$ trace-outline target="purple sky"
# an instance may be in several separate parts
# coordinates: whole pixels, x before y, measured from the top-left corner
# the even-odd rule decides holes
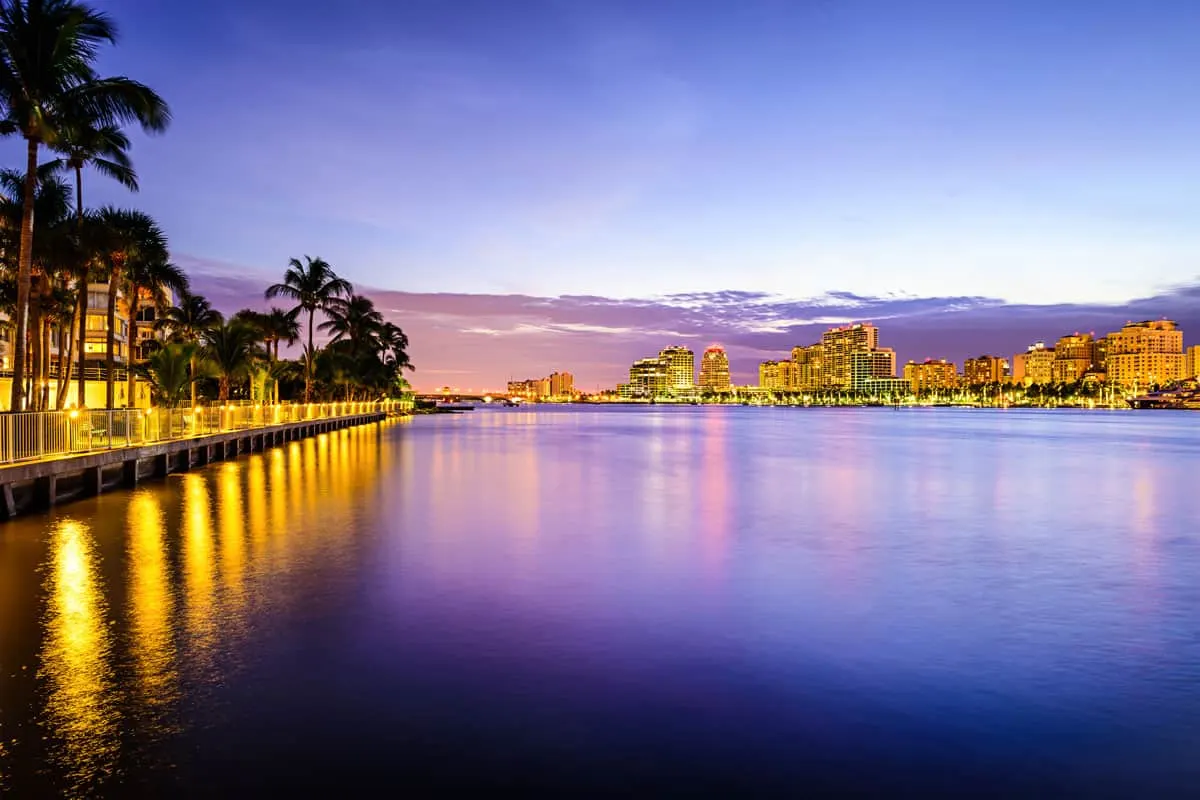
[[[105,0],[125,36],[104,67],[150,82],[172,103],[176,121],[166,136],[135,141],[143,192],[135,197],[93,175],[84,188],[88,203],[136,204],[162,220],[178,260],[228,309],[250,300],[294,255],[320,255],[376,298],[412,336],[417,385],[485,385],[569,368],[584,387],[614,384],[630,361],[671,342],[729,345],[738,378],[748,380],[757,361],[814,339],[827,321],[874,320],[903,359],[1017,351],[1032,339],[1113,326],[1129,318],[1176,316],[1194,343],[1195,295],[1182,290],[1200,277],[1199,4],[1194,2],[869,0],[615,0],[338,2]],[[20,163],[21,143],[9,138],[7,163]]]

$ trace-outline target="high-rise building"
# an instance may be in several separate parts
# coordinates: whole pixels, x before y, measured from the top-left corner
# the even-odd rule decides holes
[[[561,398],[569,397],[574,394],[573,375],[568,372],[554,372],[549,376],[550,388],[550,394],[552,397]]]
[[[630,368],[629,377],[629,382],[633,396],[645,398],[655,398],[665,394],[667,386],[667,371],[661,359],[657,358],[645,358],[634,362]]]
[[[820,343],[807,346],[797,346],[792,349],[792,362],[794,366],[794,388],[799,391],[817,391],[824,385],[822,381],[823,347]]]
[[[1186,350],[1185,368],[1187,377],[1200,379],[1200,345],[1194,345]]]
[[[1185,375],[1186,361],[1183,349],[1183,333],[1172,320],[1154,320],[1126,324],[1122,329],[1107,336],[1107,375],[1109,381],[1127,388],[1143,388],[1182,379]]]
[[[968,359],[964,362],[964,380],[967,385],[979,385],[1005,382],[1009,375],[1009,361],[998,356],[982,355],[976,358]]]
[[[867,351],[853,351],[849,353],[850,375],[850,380],[847,388],[853,392],[867,392],[871,379],[893,377],[895,373],[895,351],[889,348],[875,348]]]
[[[699,385],[701,389],[710,391],[723,392],[730,390],[730,376],[729,361],[724,349],[718,345],[713,345],[706,349],[702,357],[700,370]]]
[[[919,394],[923,391],[954,388],[958,383],[958,375],[954,364],[945,360],[928,359],[922,362],[908,362],[904,369],[904,377],[909,383],[911,390],[914,394]]]
[[[844,389],[852,388],[851,354],[874,351],[878,348],[878,330],[874,325],[857,323],[852,325],[836,327],[825,332],[822,337],[823,361],[823,380],[825,386]]]
[[[667,376],[667,390],[682,392],[689,392],[695,387],[695,373],[694,354],[691,349],[681,346],[670,346],[660,352],[659,357],[663,362]]]
[[[759,370],[759,387],[771,391],[794,391],[796,387],[795,374],[796,376],[795,364],[789,360],[782,360],[778,361],[765,361],[760,363]]]
[[[1038,341],[1029,347],[1026,352],[1015,355],[1013,359],[1013,379],[1026,385],[1051,383],[1053,379],[1054,348],[1046,348],[1044,341]]]
[[[779,389],[779,361],[768,360],[760,363],[759,368],[759,387],[768,390],[775,390]]]
[[[1093,335],[1076,333],[1060,338],[1055,345],[1051,378],[1053,382],[1073,383],[1083,378],[1085,374],[1094,369],[1095,363],[1096,344]]]

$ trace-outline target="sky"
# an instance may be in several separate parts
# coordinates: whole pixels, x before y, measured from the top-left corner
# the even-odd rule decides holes
[[[174,257],[227,311],[255,303],[293,255],[322,255],[411,335],[416,386],[490,386],[566,368],[586,388],[615,385],[630,362],[672,343],[728,345],[736,378],[751,382],[758,362],[817,339],[823,326],[851,320],[874,321],[902,359],[1016,352],[1032,341],[1159,315],[1197,320],[1194,286],[1200,276],[1200,97],[1200,3],[867,0],[445,1],[342,0],[338,4],[273,0],[112,0],[97,3],[121,25],[122,42],[104,56],[103,69],[147,81],[170,102],[175,120],[165,136],[135,138],[134,156],[144,187],[136,197],[94,175],[85,180],[85,201],[138,206],[158,218],[170,236]],[[20,142],[0,143],[18,163]]]

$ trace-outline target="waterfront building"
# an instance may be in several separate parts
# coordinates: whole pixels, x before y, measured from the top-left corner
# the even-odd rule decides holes
[[[873,379],[893,377],[895,373],[895,352],[889,348],[876,348],[866,351],[854,351],[849,354],[850,372],[850,381],[847,388],[853,392],[866,392],[868,388],[868,382]]]
[[[549,393],[551,397],[558,398],[568,398],[574,395],[573,375],[568,372],[554,372],[549,377]]]
[[[702,357],[700,370],[699,385],[702,390],[721,392],[726,392],[730,390],[730,374],[728,358],[723,348],[717,344],[706,349]]]
[[[768,390],[777,390],[780,388],[779,383],[779,366],[780,362],[768,360],[760,363],[759,368],[759,387]]]
[[[870,324],[857,323],[852,325],[831,328],[822,335],[823,379],[823,386],[844,389],[852,389],[852,356],[857,353],[865,353],[877,350],[879,340],[878,329]],[[894,374],[894,364],[890,374]]]
[[[918,395],[924,392],[933,390],[952,389],[958,385],[958,375],[954,363],[941,359],[928,359],[922,362],[908,362],[904,369],[904,377],[908,382],[913,394]]]
[[[903,377],[874,377],[866,380],[864,384],[864,392],[871,397],[896,399],[906,397],[911,394],[910,382]]]
[[[662,361],[666,370],[667,380],[667,389],[676,392],[687,393],[693,391],[695,384],[695,371],[694,354],[692,350],[683,346],[670,346],[660,352],[659,357]]]
[[[798,376],[796,365],[790,360],[779,360],[777,364],[779,387],[781,391],[796,391],[798,387]]]
[[[1095,341],[1093,335],[1077,333],[1059,338],[1055,346],[1051,378],[1053,382],[1073,383],[1082,379],[1084,375],[1095,368]]]
[[[964,382],[968,385],[978,385],[1000,383],[1005,382],[1009,376],[1009,361],[998,356],[982,355],[975,358],[967,359],[964,363]]]
[[[630,391],[634,397],[651,399],[665,394],[667,386],[667,374],[666,369],[661,359],[656,357],[641,359],[633,363],[630,369],[629,376]]]
[[[1186,359],[1183,348],[1183,333],[1172,320],[1153,320],[1126,324],[1122,329],[1107,336],[1107,370],[1109,381],[1123,387],[1136,389],[1168,383],[1185,377]]]
[[[1194,345],[1186,350],[1185,367],[1186,376],[1190,378],[1195,378],[1200,379],[1200,345]]]
[[[810,392],[820,390],[823,386],[822,368],[823,362],[823,346],[818,343],[807,346],[797,346],[792,349],[792,359],[794,374],[794,390]]]
[[[1026,352],[1015,355],[1013,359],[1013,380],[1027,385],[1051,383],[1053,379],[1053,364],[1055,356],[1053,348],[1047,348],[1043,341],[1038,341],[1031,345]]]

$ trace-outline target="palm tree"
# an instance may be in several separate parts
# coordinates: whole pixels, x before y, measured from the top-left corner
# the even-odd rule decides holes
[[[283,297],[296,301],[295,312],[306,311],[308,316],[308,356],[306,360],[305,403],[310,402],[313,372],[313,355],[315,351],[313,340],[315,311],[328,309],[331,300],[353,293],[350,283],[337,276],[329,264],[320,258],[313,258],[306,255],[304,264],[295,258],[290,259],[283,282],[269,286],[265,293],[267,299]]]
[[[327,320],[319,326],[320,330],[333,334],[331,343],[348,341],[350,355],[355,356],[364,351],[375,349],[383,330],[384,322],[382,315],[376,310],[372,301],[365,296],[352,294],[346,299],[336,298],[330,301],[326,310]]]
[[[155,260],[146,262],[138,261],[130,265],[127,276],[127,285],[129,301],[129,365],[133,365],[137,359],[145,356],[138,351],[138,327],[142,292],[147,293],[154,308],[160,313],[171,305],[169,301],[171,294],[181,294],[189,290],[189,279],[179,267],[164,260]],[[135,374],[131,368],[128,373],[128,395],[132,400],[135,389]]]
[[[248,374],[259,356],[255,349],[256,335],[250,326],[238,321],[231,321],[209,328],[204,334],[203,355],[215,371],[219,381],[219,401],[223,403],[228,401],[232,381]]]
[[[132,275],[156,262],[166,263],[168,259],[166,237],[155,221],[144,212],[106,207],[99,212],[99,218],[106,230],[106,259],[109,272],[108,281],[106,356],[106,408],[114,408],[116,312],[117,299],[120,286]],[[131,341],[127,334],[127,363],[131,363]],[[126,298],[131,303],[137,303],[133,298]]]
[[[0,134],[19,133],[26,141],[25,205],[21,226],[17,276],[16,316],[11,407],[15,412],[23,407],[29,296],[32,276],[34,224],[33,200],[36,190],[39,149],[43,143],[53,148],[68,120],[93,119],[97,127],[132,122],[151,132],[163,131],[171,118],[165,102],[148,87],[124,77],[101,78],[93,67],[102,45],[116,43],[116,28],[109,17],[75,0],[6,0],[0,4],[0,107],[4,113]]]
[[[190,367],[198,351],[198,347],[195,343],[183,342],[168,343],[168,344],[156,351],[142,364],[135,366],[136,371],[151,384],[153,396],[156,402],[172,408],[179,406],[183,400],[185,393],[198,377]]]
[[[85,120],[76,120],[63,124],[53,148],[63,156],[50,164],[54,167],[71,170],[74,176],[76,224],[76,236],[82,250],[84,237],[83,168],[89,166],[99,173],[113,179],[134,193],[139,190],[138,178],[127,153],[130,147],[129,139],[119,127],[109,124],[96,125]],[[78,342],[79,349],[78,404],[83,407],[86,387],[85,375],[86,305],[91,262],[82,251],[76,265]]]
[[[203,296],[186,291],[180,294],[176,306],[166,310],[164,314],[155,324],[166,332],[172,341],[196,344],[200,342],[206,331],[224,323],[224,318]],[[194,353],[191,362],[191,374],[197,378],[197,360]],[[193,408],[196,404],[196,386],[194,381],[191,386],[191,401]]]

